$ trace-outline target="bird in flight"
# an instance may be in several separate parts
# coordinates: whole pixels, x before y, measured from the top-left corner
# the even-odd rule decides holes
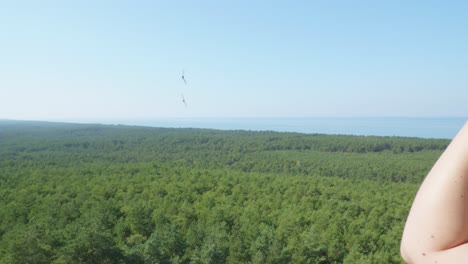
[[[187,107],[187,104],[183,94],[181,94],[182,100],[183,104],[184,102],[185,107]]]
[[[181,77],[185,84],[187,84],[187,82],[185,78],[185,73],[183,69],[182,73],[182,77]]]

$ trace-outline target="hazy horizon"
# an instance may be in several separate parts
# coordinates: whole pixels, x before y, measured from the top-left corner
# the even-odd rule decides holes
[[[466,119],[468,122],[468,115],[464,116],[373,116],[368,116],[189,116],[191,117],[183,116],[150,117],[131,117],[127,118],[113,117],[98,117],[80,118],[81,117],[68,118],[0,118],[0,120],[9,121],[21,121],[66,122],[84,122],[82,123],[97,121],[132,121],[130,120],[139,121],[166,120],[227,120],[231,119],[234,120],[239,119],[244,120],[267,119],[277,120],[284,119],[410,119]]]

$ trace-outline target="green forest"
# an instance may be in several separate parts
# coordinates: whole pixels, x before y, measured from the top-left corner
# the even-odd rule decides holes
[[[399,245],[404,223],[419,185],[450,141],[444,139],[308,134],[265,131],[226,131],[205,129],[159,128],[132,126],[14,121],[0,121],[0,263],[362,263],[403,263],[399,253]]]

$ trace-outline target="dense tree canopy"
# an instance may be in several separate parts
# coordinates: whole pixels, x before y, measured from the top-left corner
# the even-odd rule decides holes
[[[245,131],[222,131],[203,129],[180,129],[32,122],[0,121],[0,263],[402,263],[399,253],[399,241],[409,208],[419,184],[450,141],[446,140],[391,137],[374,137]]]

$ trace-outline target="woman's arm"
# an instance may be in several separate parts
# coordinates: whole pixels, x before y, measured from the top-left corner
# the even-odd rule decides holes
[[[423,263],[454,264],[461,263],[468,264],[468,217],[468,195],[466,191],[468,187],[468,124],[465,124],[430,171],[421,186],[414,201],[405,226],[401,246],[401,253],[406,262],[416,264]]]

